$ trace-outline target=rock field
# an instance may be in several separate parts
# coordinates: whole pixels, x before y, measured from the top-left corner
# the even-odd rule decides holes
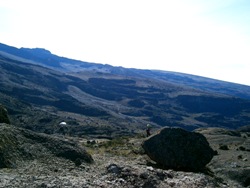
[[[204,135],[208,140],[212,148],[218,152],[218,153],[207,166],[207,171],[201,172],[188,172],[169,169],[162,169],[143,152],[141,145],[145,138],[139,137],[120,138],[116,140],[101,140],[89,141],[85,138],[81,138],[62,136],[49,136],[42,134],[38,134],[39,142],[32,145],[17,140],[15,143],[21,144],[22,148],[27,145],[32,156],[26,159],[19,156],[23,153],[16,155],[15,162],[12,166],[0,168],[0,187],[4,187],[16,188],[20,187],[31,188],[62,188],[66,187],[81,188],[111,188],[115,187],[138,188],[166,188],[170,187],[177,188],[210,188],[217,187],[234,188],[249,187],[249,133],[223,132],[218,129],[205,129],[197,131]],[[90,161],[75,162],[78,160],[63,156],[57,156],[50,148],[54,144],[44,144],[43,141],[52,141],[56,143],[61,140],[65,147],[58,147],[57,151],[64,150],[69,148],[66,144],[70,142],[70,147],[74,151],[81,145],[92,158],[94,162]],[[0,143],[0,152],[5,151],[3,147]],[[5,134],[1,134],[0,141],[3,140]],[[18,139],[23,137],[18,134]],[[227,147],[221,147],[223,143]],[[46,139],[39,140],[45,136]],[[14,151],[10,149],[7,151]],[[22,131],[17,133],[21,134]],[[41,147],[40,151],[38,147]]]

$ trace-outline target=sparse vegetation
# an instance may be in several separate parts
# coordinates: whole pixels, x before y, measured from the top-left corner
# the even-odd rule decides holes
[[[121,136],[123,137],[119,137],[109,140],[100,140],[102,141],[94,140],[95,141],[86,142],[85,146],[88,148],[90,153],[93,154],[99,153],[111,155],[115,156],[132,157],[143,154],[144,152],[141,146],[136,140],[138,140],[140,144],[141,142],[141,138],[139,138],[136,136],[131,137],[127,136]]]

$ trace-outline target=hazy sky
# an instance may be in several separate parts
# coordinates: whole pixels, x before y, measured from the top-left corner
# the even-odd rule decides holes
[[[36,47],[45,48],[58,55],[75,59],[118,66],[146,69],[157,69],[187,73],[239,83],[250,85],[250,0],[87,0],[0,0],[0,42],[17,47]]]

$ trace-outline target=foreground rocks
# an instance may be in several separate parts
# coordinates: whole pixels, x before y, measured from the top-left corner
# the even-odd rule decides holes
[[[156,162],[163,168],[179,170],[192,171],[200,171],[204,170],[205,166],[210,162],[214,155],[214,150],[210,147],[208,142],[204,136],[198,133],[193,132],[189,132],[179,128],[164,128],[157,134],[152,136],[145,140],[142,146],[147,154],[152,160]]]
[[[50,156],[62,157],[63,158],[68,159],[79,165],[83,162],[91,163],[93,160],[91,156],[85,149],[74,142],[66,141],[62,139],[48,135],[34,132],[29,130],[24,129],[15,127],[11,125],[4,124],[0,124],[0,168],[16,168],[20,163],[20,161],[31,160],[44,157],[47,158]]]
[[[83,163],[79,166],[75,166],[75,164],[70,161],[63,158],[50,158],[50,160],[41,159],[23,163],[23,165],[16,169],[4,169],[0,170],[0,187],[11,187],[16,188],[20,187],[31,188],[43,187],[48,188],[73,188],[118,188],[122,187],[127,188],[166,188],[170,187],[177,188],[199,188],[208,187],[206,188],[221,187],[221,183],[216,183],[213,178],[201,173],[196,173],[157,169],[146,165],[144,158],[135,158],[133,159],[120,156],[112,156],[107,153],[103,154],[105,155],[95,154],[93,156],[95,163],[91,164]]]
[[[216,155],[208,165],[210,168],[210,173],[194,172],[187,172],[178,170],[164,170],[155,165],[147,156],[137,151],[145,138],[132,137],[109,141],[101,139],[96,140],[93,144],[88,144],[88,138],[66,137],[59,138],[42,134],[38,134],[6,125],[2,124],[0,128],[0,147],[2,152],[3,145],[9,142],[13,144],[13,148],[4,148],[9,155],[7,159],[6,155],[4,160],[9,159],[11,163],[15,162],[12,167],[4,167],[0,168],[0,187],[19,188],[35,188],[39,187],[50,188],[57,188],[61,187],[72,188],[118,188],[122,187],[127,188],[167,188],[171,187],[176,188],[215,188],[219,187],[226,188],[241,188],[249,186],[248,181],[249,174],[248,171],[239,171],[239,169],[247,169],[249,166],[249,161],[243,160],[249,157],[249,146],[247,134],[242,135],[234,134],[228,138],[223,136],[221,132],[217,135],[213,132],[206,130],[199,130],[206,135],[213,148],[218,149],[218,155]],[[84,159],[79,165],[73,158],[65,157],[57,154],[61,152],[60,145],[68,151],[72,149],[83,148],[77,144],[83,145],[91,155],[92,162],[84,162]],[[228,144],[229,150],[219,150],[220,143]],[[235,174],[226,174],[231,171],[234,169]],[[244,147],[246,150],[236,150]],[[242,155],[241,160],[237,157]],[[245,173],[241,173],[236,174],[237,171]],[[17,157],[10,157],[11,154]],[[11,138],[10,135],[16,135]],[[51,140],[56,143],[50,143]],[[212,143],[210,140],[212,135]],[[216,138],[220,138],[219,142]],[[236,146],[235,150],[232,146]],[[52,148],[56,148],[54,152]],[[233,179],[231,175],[235,175]]]

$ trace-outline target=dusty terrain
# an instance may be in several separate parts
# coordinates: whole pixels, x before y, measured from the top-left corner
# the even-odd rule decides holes
[[[56,157],[48,152],[39,158],[31,160],[20,161],[16,167],[12,168],[4,168],[0,170],[0,187],[87,187],[165,187],[185,187],[190,188],[203,187],[228,187],[232,188],[239,187],[249,187],[249,171],[250,167],[249,162],[249,132],[244,133],[232,132],[226,130],[209,128],[197,131],[205,135],[213,148],[218,151],[218,155],[215,156],[209,164],[207,171],[198,173],[168,170],[161,169],[144,154],[140,146],[143,140],[142,136],[118,138],[111,141],[102,139],[93,141],[88,138],[64,137],[65,140],[72,140],[85,146],[87,150],[92,156],[95,162],[92,164],[83,163],[79,166],[69,160]]]
[[[209,142],[211,147],[218,152],[218,155],[214,156],[213,160],[209,163],[208,167],[212,170],[215,175],[223,179],[231,179],[241,183],[244,187],[250,186],[250,152],[249,125],[248,127],[248,131],[242,132],[234,131],[218,128],[212,128],[202,129],[196,132],[202,133],[206,137]]]
[[[181,172],[177,172],[170,170],[162,170],[146,165],[146,160],[142,157],[137,157],[133,158],[111,155],[107,153],[101,154],[94,154],[93,157],[96,163],[92,164],[83,164],[77,168],[74,163],[67,160],[51,158],[45,158],[23,163],[15,169],[2,169],[0,172],[1,179],[0,184],[1,187],[163,187],[216,187],[223,184],[214,182],[213,178],[207,175],[201,173]]]

